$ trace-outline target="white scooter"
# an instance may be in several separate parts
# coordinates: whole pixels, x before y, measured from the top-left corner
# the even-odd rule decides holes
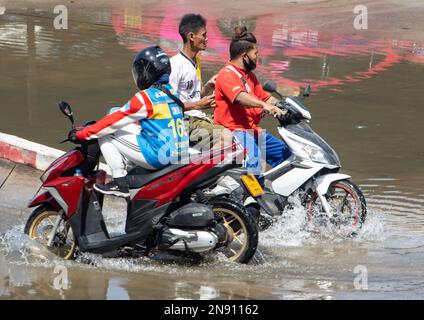
[[[214,196],[220,197],[227,196],[244,203],[245,207],[257,217],[260,229],[266,229],[273,221],[271,217],[283,214],[284,210],[288,208],[288,197],[296,193],[301,197],[302,205],[306,207],[307,216],[310,220],[329,223],[336,225],[350,226],[357,230],[364,223],[366,215],[366,201],[361,191],[351,180],[349,175],[337,173],[342,166],[336,153],[308,124],[311,118],[311,114],[303,104],[297,98],[289,96],[285,99],[276,90],[276,85],[271,81],[266,81],[263,87],[265,91],[277,94],[281,99],[276,106],[287,111],[285,115],[279,119],[278,131],[282,139],[288,146],[291,152],[291,156],[281,164],[264,173],[262,183],[264,191],[255,197],[245,194],[240,186],[242,182],[238,177],[241,173],[234,172],[229,176],[222,177],[218,182],[217,187],[212,190]],[[304,97],[309,96],[310,90],[309,85],[303,94]]]

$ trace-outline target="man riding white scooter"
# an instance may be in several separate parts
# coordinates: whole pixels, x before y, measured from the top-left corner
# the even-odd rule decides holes
[[[258,52],[256,37],[251,33],[247,33],[246,27],[236,27],[236,34],[230,45],[230,61],[218,74],[216,81],[215,93],[216,105],[214,116],[214,122],[231,130],[234,136],[247,150],[247,159],[246,166],[253,174],[261,174],[263,170],[260,161],[262,153],[268,164],[274,167],[281,163],[290,156],[290,152],[284,142],[267,133],[257,125],[263,116],[265,111],[276,117],[284,116],[284,112],[274,104],[278,101],[264,90],[252,71],[256,68]]]
[[[294,97],[283,98],[276,90],[276,84],[270,82],[262,88],[251,71],[255,68],[257,55],[256,40],[252,34],[246,34],[244,29],[240,36],[233,40],[230,47],[231,59],[230,63],[220,71],[216,83],[216,98],[215,121],[231,129],[236,137],[248,150],[247,168],[254,168],[256,174],[261,174],[258,152],[266,149],[266,160],[273,168],[262,175],[264,189],[255,199],[243,193],[237,173],[223,178],[210,194],[217,197],[229,196],[244,205],[249,212],[257,218],[262,230],[272,223],[268,216],[282,215],[288,204],[288,197],[297,193],[306,209],[308,219],[319,224],[340,227],[347,236],[353,235],[365,220],[367,210],[365,198],[360,189],[351,180],[349,175],[339,173],[341,166],[337,153],[307,124],[311,118],[310,113],[302,103]],[[261,131],[257,125],[264,110],[279,117],[278,132],[283,141]],[[275,101],[268,92],[276,93],[281,99],[276,106],[272,105]],[[280,118],[281,113],[273,108],[286,110],[284,116]],[[308,96],[310,88],[303,95]],[[253,128],[253,133],[248,132]]]

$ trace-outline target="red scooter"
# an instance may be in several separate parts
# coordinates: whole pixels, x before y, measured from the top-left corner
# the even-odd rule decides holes
[[[209,199],[202,190],[214,187],[219,176],[235,170],[240,174],[238,166],[234,161],[241,151],[233,145],[230,149],[214,150],[204,159],[186,164],[172,164],[160,170],[152,171],[137,167],[129,171],[127,177],[131,196],[128,200],[125,234],[110,236],[102,214],[103,194],[97,192],[92,188],[95,183],[105,183],[106,172],[98,169],[101,152],[97,140],[81,142],[81,145],[67,152],[52,163],[41,177],[43,184],[40,190],[29,203],[29,207],[36,207],[26,223],[25,233],[45,246],[51,251],[65,259],[74,259],[81,252],[138,256],[143,255],[149,256],[161,251],[177,254],[185,253],[197,255],[213,251],[219,251],[225,254],[230,260],[242,263],[248,263],[255,253],[258,241],[258,233],[255,221],[242,206],[227,199]],[[253,175],[247,175],[244,180],[246,181],[246,190],[256,190],[261,187]],[[74,128],[73,113],[68,103],[60,102],[60,109],[70,120]]]

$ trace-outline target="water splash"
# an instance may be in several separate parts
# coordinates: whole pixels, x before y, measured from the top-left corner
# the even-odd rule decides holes
[[[300,201],[299,197],[295,196],[290,196],[288,201],[291,208],[285,212],[282,216],[276,218],[276,220],[271,227],[260,234],[260,244],[265,247],[286,246],[300,246],[305,243],[312,240],[312,233],[306,229],[307,221],[306,212]]]
[[[384,240],[384,228],[383,215],[377,210],[368,210],[368,215],[361,229],[357,230],[356,235],[352,237],[348,237],[356,230],[349,226],[345,226],[334,228],[329,224],[319,226],[309,223],[305,209],[301,202],[299,196],[295,195],[288,198],[289,208],[282,216],[278,217],[270,228],[261,233],[260,238],[260,245],[266,247],[299,247],[305,245],[312,245],[324,242],[329,242],[336,243],[353,239],[356,241],[366,241],[371,240],[376,241],[380,241]]]
[[[362,227],[359,231],[357,237],[354,238],[354,240],[359,242],[364,241],[384,241],[386,237],[385,232],[386,228],[386,224],[384,218],[384,213],[382,210],[374,209],[368,209],[367,216],[365,222]]]
[[[54,254],[49,251],[46,247],[31,239],[23,232],[24,228],[23,224],[14,226],[6,232],[0,238],[0,252],[7,258],[9,263],[23,265],[27,265],[49,267],[53,266],[58,260],[63,261]]]
[[[301,203],[300,198],[296,195],[288,199],[290,207],[282,216],[277,218],[273,225],[268,229],[260,233],[258,251],[250,264],[244,265],[231,262],[226,258],[224,254],[215,252],[205,256],[199,263],[187,260],[178,260],[173,256],[161,254],[156,257],[123,258],[119,257],[108,258],[101,255],[83,253],[77,258],[76,263],[84,268],[98,268],[109,270],[140,273],[149,272],[157,272],[170,274],[193,273],[202,273],[205,269],[214,270],[231,270],[235,272],[249,271],[250,273],[263,272],[276,266],[283,267],[293,267],[289,261],[285,261],[274,249],[289,247],[296,247],[309,246],[324,243],[338,243],[344,241],[353,241],[325,229],[317,230],[308,223],[305,209]],[[0,250],[7,258],[9,263],[45,267],[52,267],[59,261],[70,266],[76,262],[71,261],[64,261],[50,252],[43,246],[32,240],[23,232],[24,228],[23,223],[12,227],[0,237]],[[353,239],[354,242],[379,241],[384,240],[384,232],[383,213],[373,209],[369,214],[363,227]],[[122,233],[125,225],[125,215],[119,207],[105,212],[105,219],[109,229],[113,233]]]

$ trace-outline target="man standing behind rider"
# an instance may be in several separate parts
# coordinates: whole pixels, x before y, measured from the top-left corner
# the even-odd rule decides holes
[[[247,33],[245,26],[235,28],[235,35],[230,45],[230,60],[225,67],[221,69],[217,76],[215,89],[216,107],[214,111],[214,120],[216,124],[220,124],[232,131],[234,136],[247,150],[247,156],[246,167],[256,174],[260,174],[262,170],[260,160],[263,153],[266,161],[273,168],[289,157],[290,152],[286,144],[260,128],[258,124],[265,112],[277,117],[284,115],[283,111],[274,105],[278,101],[264,90],[252,71],[256,68],[258,54],[257,41],[253,33]]]
[[[216,74],[202,87],[201,68],[199,57],[199,52],[204,51],[207,45],[207,38],[206,21],[200,14],[187,14],[182,17],[179,26],[179,32],[183,40],[183,49],[176,55],[171,58],[171,68],[170,83],[177,92],[179,98],[184,104],[184,114],[189,131],[190,141],[193,143],[198,143],[203,148],[208,148],[224,140],[225,134],[225,128],[219,125],[215,125],[202,109],[215,108],[215,98],[213,94],[215,84]]]

